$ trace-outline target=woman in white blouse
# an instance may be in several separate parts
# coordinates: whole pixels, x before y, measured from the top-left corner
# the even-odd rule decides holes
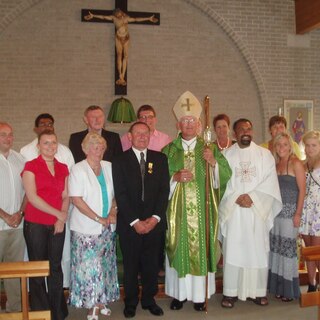
[[[117,209],[115,203],[111,167],[111,163],[101,159],[107,147],[105,139],[98,134],[92,132],[87,134],[82,143],[82,148],[87,158],[72,167],[69,182],[69,195],[74,205],[70,218],[71,240],[71,265],[70,304],[76,307],[88,309],[87,320],[98,320],[98,314],[110,315],[111,311],[108,306],[109,303],[119,299],[119,288],[117,276],[116,253],[116,241],[115,228]]]

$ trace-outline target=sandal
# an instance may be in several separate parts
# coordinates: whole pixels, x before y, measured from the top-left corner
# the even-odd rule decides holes
[[[107,307],[109,306],[105,305],[101,308],[100,309],[100,313],[103,315],[110,316],[111,314],[111,309]]]
[[[251,301],[260,306],[267,306],[269,303],[267,297],[256,297],[255,299],[251,298],[247,298],[247,300]]]
[[[98,306],[94,306],[93,310],[91,315],[88,314],[87,316],[87,320],[98,320],[99,318],[98,319],[99,308]],[[96,310],[98,311],[96,314]]]
[[[234,307],[234,303],[237,301],[237,297],[235,297],[223,296],[223,298],[221,302],[221,306],[224,308],[232,308]]]

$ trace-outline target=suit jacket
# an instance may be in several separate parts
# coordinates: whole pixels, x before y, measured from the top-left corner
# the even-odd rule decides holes
[[[121,155],[116,157],[112,165],[112,169],[114,185],[114,190],[118,208],[117,225],[117,232],[120,234],[125,234],[129,232],[135,232],[130,223],[137,219],[144,220],[154,215],[160,216],[161,220],[151,232],[160,232],[165,230],[166,226],[166,211],[168,202],[169,190],[169,179],[168,162],[165,154],[147,149],[146,164],[144,182],[144,201],[141,200],[142,190],[142,182],[139,161],[131,148]]]
[[[107,149],[104,154],[103,159],[104,160],[111,162],[115,156],[122,153],[122,147],[120,138],[119,134],[109,131],[102,129],[101,135],[107,142]],[[69,147],[74,157],[75,163],[77,163],[87,158],[82,150],[81,144],[88,132],[88,130],[83,130],[85,131],[78,132],[71,134],[69,142]]]

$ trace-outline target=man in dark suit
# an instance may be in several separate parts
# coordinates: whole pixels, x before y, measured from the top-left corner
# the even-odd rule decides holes
[[[93,105],[88,107],[85,111],[84,116],[84,121],[89,129],[71,134],[69,142],[69,147],[73,155],[74,159],[76,163],[81,161],[86,158],[81,146],[82,141],[89,131],[93,131],[99,133],[107,142],[107,148],[102,159],[112,162],[113,158],[118,154],[122,153],[122,149],[121,142],[119,134],[103,129],[105,122],[105,116],[104,112],[102,108],[98,106]]]
[[[169,191],[169,176],[167,159],[164,154],[147,149],[150,137],[150,130],[147,124],[142,122],[135,122],[129,130],[129,138],[132,143],[132,147],[121,155],[116,157],[113,163],[113,172],[114,190],[118,208],[117,229],[119,236],[121,250],[123,254],[125,305],[124,314],[126,318],[134,317],[139,299],[138,273],[140,272],[142,288],[141,301],[142,308],[148,310],[154,315],[159,316],[163,315],[163,311],[156,303],[154,298],[158,289],[157,280],[159,251],[161,244],[161,233],[166,229],[166,213]]]

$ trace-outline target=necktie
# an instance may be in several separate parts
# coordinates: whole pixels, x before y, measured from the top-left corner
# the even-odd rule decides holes
[[[143,202],[144,200],[144,183],[145,167],[145,163],[144,154],[142,151],[140,154],[141,157],[140,162],[140,167],[142,182],[142,194],[141,198]]]

